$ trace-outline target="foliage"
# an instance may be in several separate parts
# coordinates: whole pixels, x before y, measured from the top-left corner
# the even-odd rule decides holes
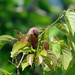
[[[1,73],[2,72],[6,75],[12,75],[12,73],[10,73],[7,71],[3,69],[0,69]]]
[[[75,65],[75,58],[74,60],[75,54],[75,30],[74,26],[75,22],[74,23],[75,17],[74,18],[75,14],[75,9],[68,9],[67,11],[63,11],[65,12],[60,15],[65,15],[64,16],[65,21],[66,22],[62,21],[55,26],[57,28],[61,31],[63,32],[63,33],[67,38],[67,44],[63,39],[61,40],[57,37],[55,36],[51,37],[51,39],[49,43],[48,41],[47,37],[48,39],[47,33],[45,33],[41,36],[38,38],[39,42],[37,48],[38,49],[34,49],[30,46],[29,42],[26,42],[26,40],[23,44],[21,41],[17,41],[13,46],[11,53],[11,56],[12,60],[11,64],[15,65],[16,64],[15,60],[16,62],[17,58],[16,60],[17,56],[21,54],[21,53],[24,54],[25,52],[25,58],[21,57],[21,60],[17,62],[17,65],[19,62],[19,67],[21,63],[22,71],[24,71],[28,66],[30,70],[31,66],[33,69],[33,74],[34,72],[34,68],[35,70],[38,66],[42,65],[40,66],[43,66],[43,75],[47,75],[51,74],[56,75],[60,73],[60,75],[62,75],[62,72],[65,75],[69,74],[70,69],[75,67],[72,66]],[[2,48],[5,44],[11,40],[14,40],[14,38],[10,36],[4,35],[5,36],[0,36],[1,40],[0,38],[1,42],[0,40],[1,43],[0,48]],[[57,20],[54,23],[58,21],[61,17],[62,16],[59,16]],[[17,70],[18,69],[20,68],[16,66]],[[60,70],[63,72],[58,71]],[[74,75],[74,73],[71,74]],[[5,70],[4,72],[6,72]],[[23,42],[23,39],[22,40]]]
[[[4,35],[0,36],[0,49],[7,43],[12,40],[15,40],[15,38],[9,35]]]

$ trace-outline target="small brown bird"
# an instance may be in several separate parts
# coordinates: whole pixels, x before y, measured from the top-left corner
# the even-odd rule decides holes
[[[38,40],[38,35],[39,33],[38,28],[34,27],[33,27],[29,29],[28,33],[23,35],[18,38],[18,41],[21,41],[22,43],[29,42],[31,46],[35,49],[37,48]]]

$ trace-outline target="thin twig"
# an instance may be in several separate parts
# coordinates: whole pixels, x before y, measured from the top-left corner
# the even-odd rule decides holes
[[[24,57],[26,53],[27,52],[24,52],[21,58],[21,60],[20,60],[18,65],[17,68],[19,68],[20,64],[21,64]]]
[[[18,63],[17,60],[16,56],[15,59],[16,65]]]
[[[65,15],[61,15],[59,18],[50,25],[40,34],[38,38],[42,36],[45,32],[46,31],[52,26],[60,19]]]
[[[27,52],[24,52],[21,58],[21,60],[20,60],[18,65],[16,65],[12,62],[9,60],[8,61],[17,68],[17,75],[20,75],[19,68],[21,64],[26,53]]]
[[[9,60],[8,59],[9,62],[17,68],[17,67],[14,63]]]

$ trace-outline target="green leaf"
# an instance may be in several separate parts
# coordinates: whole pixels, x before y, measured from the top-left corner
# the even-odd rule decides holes
[[[23,53],[24,52],[29,53],[27,52],[32,52],[32,50],[28,47],[26,47],[22,50],[18,50],[17,54],[18,52],[18,54],[22,52]]]
[[[75,43],[73,41],[72,44],[74,50],[75,52]]]
[[[54,66],[54,70],[55,69],[57,62],[57,58],[55,54],[53,54],[55,53],[50,50],[48,50],[47,53],[48,53],[47,56],[52,62]]]
[[[7,71],[3,69],[0,69],[0,71],[1,71],[6,75],[12,75],[12,73],[10,73]]]
[[[37,51],[31,47],[24,47],[23,50],[19,50],[18,53],[18,54],[22,52],[24,52],[28,53],[31,52],[29,53],[34,52]]]
[[[22,62],[21,66],[22,64],[22,72],[28,65],[29,67],[29,63],[27,62]]]
[[[51,50],[56,54],[57,58],[57,60],[60,56],[60,42],[63,42],[63,40],[60,41],[56,36],[52,36],[51,39]]]
[[[61,51],[62,49],[62,64],[65,70],[67,69],[72,58],[72,54],[70,50],[66,47],[62,47]]]
[[[64,31],[64,33],[67,37],[68,44],[68,48],[71,48],[72,43],[71,40],[71,36],[69,34],[69,28],[68,30],[67,24],[61,23],[57,24],[56,27],[62,31],[63,33]],[[61,42],[60,41],[60,43],[61,43]]]
[[[20,51],[21,48],[21,50],[24,49],[28,44],[28,42],[22,43],[21,41],[17,41],[14,45],[12,51],[11,52],[11,56],[12,58],[18,55],[18,53],[19,53],[21,52],[17,52]]]
[[[45,56],[47,56],[47,52],[48,51],[44,50],[40,52],[40,55]]]
[[[22,44],[21,41],[17,41],[14,45],[12,51],[11,52],[11,56],[12,58],[16,56],[17,56],[19,48],[20,48]]]
[[[40,55],[37,56],[38,65],[40,65],[43,61],[43,57]]]
[[[56,26],[56,27],[67,35],[68,35],[69,30],[68,29],[67,24],[63,23],[58,23]]]
[[[74,50],[75,50],[75,46],[74,48],[75,44],[74,46],[75,40],[75,26],[74,28],[75,20],[75,16],[74,18],[75,14],[75,10],[73,9],[69,9],[65,12],[65,16],[66,24],[64,23],[60,23],[55,26],[62,31],[62,33],[63,31],[66,36],[67,36],[68,44],[68,48]]]
[[[7,43],[12,40],[15,40],[15,38],[9,35],[4,35],[0,36],[0,49]]]
[[[19,48],[19,51],[21,49],[25,49],[25,48],[30,46],[29,42],[24,42],[24,44],[23,42]]]
[[[60,56],[60,44],[59,43],[55,43],[51,42],[51,50],[56,54],[57,58],[57,60]]]
[[[52,75],[51,72],[50,68],[46,65],[45,66],[43,70],[43,75]]]
[[[28,62],[30,66],[32,66],[34,59],[34,54],[29,54],[27,57],[27,62]]]
[[[70,63],[68,67],[65,75],[74,75],[75,73],[75,55],[74,53],[72,60],[71,59]]]
[[[36,50],[31,47],[30,51],[31,49],[31,52],[35,52]]]
[[[65,14],[66,19],[68,27],[72,35],[74,36],[75,30],[75,10],[74,12],[69,10],[67,10]]]
[[[51,69],[51,72],[53,70],[53,66],[51,65],[51,61],[47,58],[46,58],[43,60],[46,65]]]

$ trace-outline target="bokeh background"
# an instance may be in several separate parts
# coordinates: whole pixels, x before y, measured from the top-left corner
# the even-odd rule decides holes
[[[57,17],[61,14],[63,10],[67,10],[69,8],[74,8],[75,6],[75,0],[0,0],[0,35],[10,35],[17,38],[19,36],[13,31],[16,30],[21,31],[19,32],[26,34],[29,29],[30,28],[34,26],[39,27],[37,28],[41,27],[45,28],[57,19]],[[16,75],[16,71],[15,67],[11,65],[8,61],[9,58],[10,60],[10,53],[12,49],[12,45],[14,44],[9,44],[5,45],[2,49],[1,51],[0,49],[0,68],[2,68],[10,72],[13,72],[13,75]],[[64,39],[66,42],[66,38],[58,29],[54,28],[52,28],[49,32],[49,38],[53,35],[58,35],[60,39]],[[26,75],[24,74],[28,71],[24,70],[26,71],[22,72],[22,75]],[[5,74],[2,74],[0,71],[0,75],[3,75]],[[42,73],[38,74],[41,75],[42,75]],[[38,71],[40,72],[39,68]],[[60,32],[61,33],[61,37],[60,34]]]

